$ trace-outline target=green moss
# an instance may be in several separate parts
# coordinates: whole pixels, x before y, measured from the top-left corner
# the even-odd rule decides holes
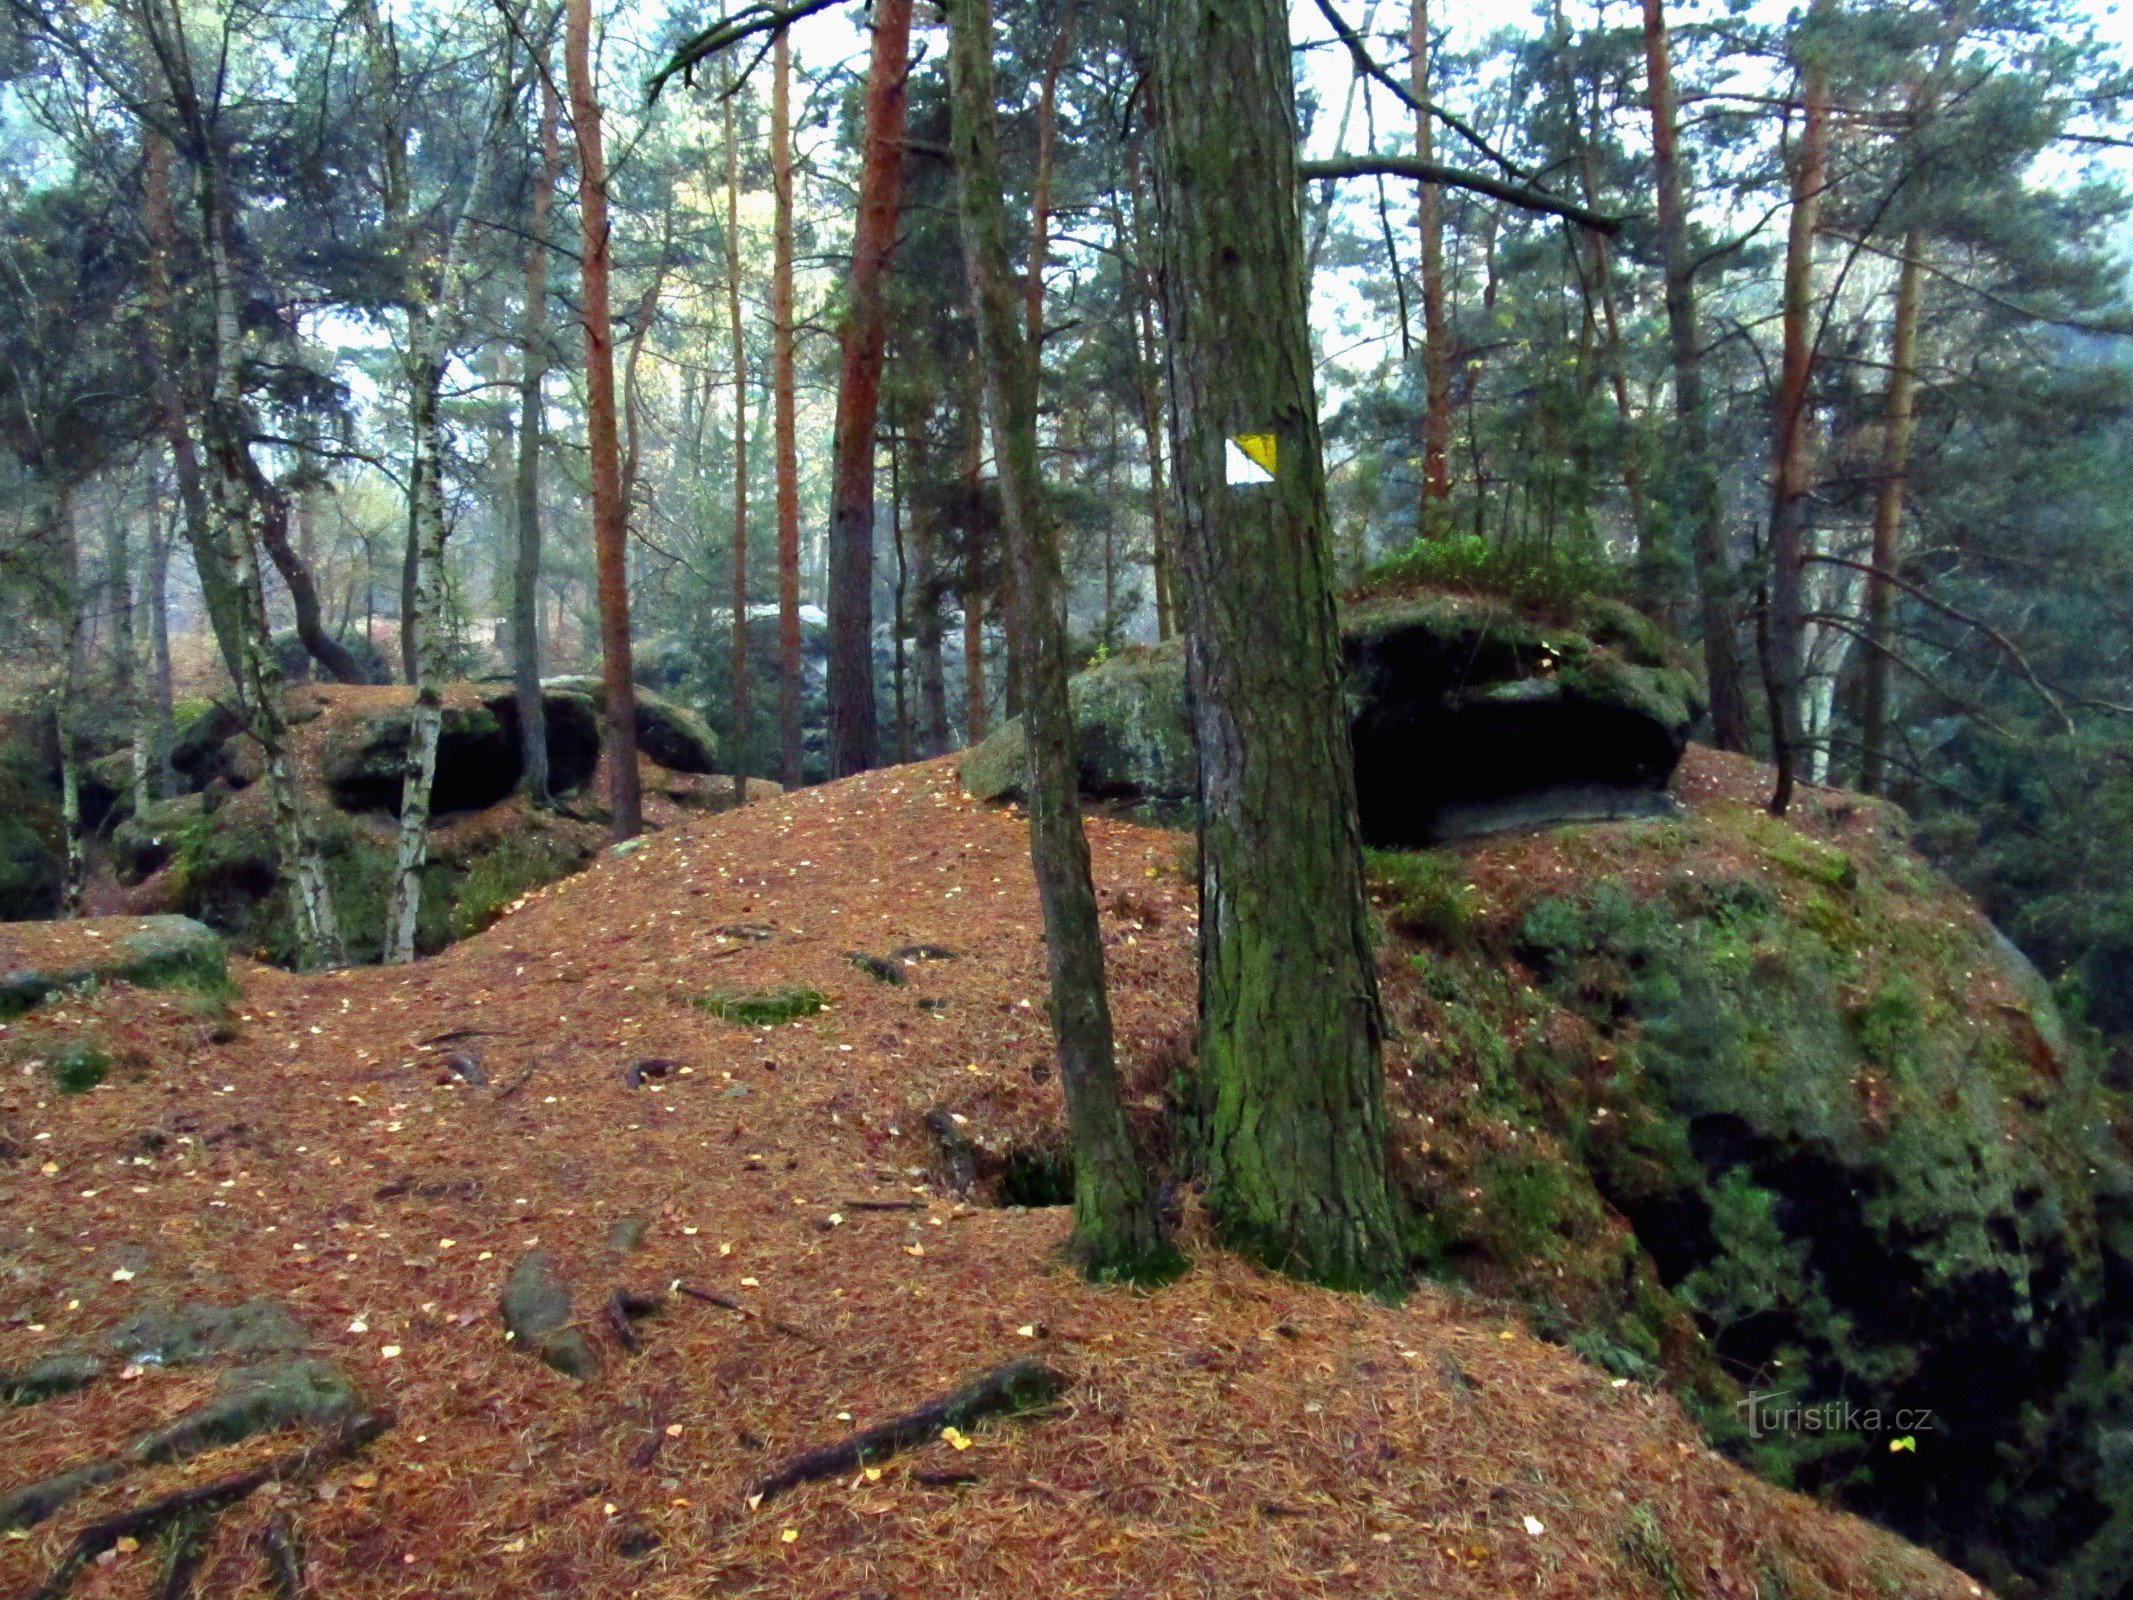
[[[585,853],[579,846],[547,830],[509,834],[470,862],[457,886],[457,897],[450,914],[450,929],[453,939],[470,937],[494,923],[516,901],[535,890],[577,872],[584,865]]]
[[[1436,588],[1490,595],[1527,605],[1569,607],[1596,595],[1612,594],[1620,588],[1620,571],[1597,546],[1544,544],[1537,541],[1506,543],[1468,533],[1420,540],[1376,564],[1365,576],[1362,587],[1366,590],[1408,586]]]
[[[59,1046],[47,1056],[47,1068],[58,1092],[69,1095],[86,1093],[102,1083],[110,1070],[111,1056],[100,1046],[88,1040],[73,1040]]]
[[[1622,1537],[1623,1550],[1630,1563],[1656,1584],[1664,1600],[1689,1600],[1695,1593],[1683,1575],[1672,1542],[1650,1504],[1640,1504],[1630,1512]]]
[[[1367,867],[1374,886],[1382,891],[1388,924],[1396,931],[1430,944],[1455,947],[1464,944],[1472,933],[1478,913],[1476,895],[1468,881],[1465,858],[1448,851],[1371,851],[1367,852]]]
[[[715,991],[695,999],[694,1004],[715,1018],[751,1026],[772,1026],[819,1013],[827,1005],[827,996],[811,987],[789,987],[771,991],[746,993],[727,991]]]

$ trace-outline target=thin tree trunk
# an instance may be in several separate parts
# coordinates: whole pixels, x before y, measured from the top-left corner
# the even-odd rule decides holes
[[[367,684],[369,676],[349,650],[324,627],[321,604],[310,565],[291,544],[288,536],[289,508],[286,494],[261,478],[251,486],[260,501],[259,527],[261,540],[290,594],[298,636],[307,653],[336,683]]]
[[[1714,743],[1721,749],[1744,752],[1748,743],[1747,705],[1739,656],[1736,581],[1725,546],[1724,509],[1719,476],[1710,451],[1702,381],[1702,355],[1688,242],[1684,175],[1678,148],[1676,104],[1672,83],[1670,45],[1662,0],[1642,0],[1656,188],[1656,207],[1679,432],[1679,513],[1690,525]]]
[[[1200,1127],[1209,1209],[1224,1235],[1272,1266],[1330,1284],[1381,1287],[1404,1269],[1387,1176],[1378,997],[1345,710],[1296,188],[1297,138],[1287,9],[1282,0],[1157,0],[1154,29],[1165,324],[1168,329],[1190,697],[1200,768]],[[1273,482],[1229,484],[1225,461],[1235,439],[1272,435]]]
[[[943,596],[938,547],[938,514],[925,492],[932,482],[924,420],[913,430],[910,475],[919,486],[910,512],[916,612],[912,621],[918,692],[919,747],[922,758],[938,757],[951,747],[943,655],[941,604]]]
[[[470,218],[485,191],[493,152],[503,130],[498,121],[512,90],[508,67],[498,82],[496,114],[486,117],[466,188],[447,226],[433,283],[427,251],[415,248],[402,130],[395,120],[386,130],[388,213],[399,226],[410,271],[405,287],[410,424],[413,452],[409,494],[415,578],[412,609],[403,608],[403,638],[412,645],[414,687],[392,889],[387,909],[382,961],[400,965],[414,960],[422,897],[422,876],[443,717],[442,687],[450,672],[445,556],[448,531],[444,494],[446,462],[441,390],[459,322]],[[397,57],[388,43],[379,53],[396,87],[399,80]]]
[[[1037,113],[1037,152],[1031,192],[1031,243],[1025,292],[1028,336],[1041,364],[1045,305],[1045,270],[1048,258],[1056,125],[1057,85],[1071,49],[1074,23],[1074,0],[1066,0],[1056,24],[1055,38],[1041,77]]]
[[[970,520],[964,535],[963,588],[966,721],[966,742],[973,747],[985,738],[989,720],[985,647],[985,555],[978,513],[984,449],[982,376],[974,362],[967,374],[964,410],[964,463],[965,505],[970,508]]]
[[[129,756],[131,781],[127,800],[135,814],[153,797],[151,737],[152,720],[147,697],[137,621],[133,545],[121,497],[114,492],[106,502],[104,529],[104,580],[105,608],[111,619],[110,653],[113,697],[130,727]]]
[[[1916,383],[1916,341],[1921,295],[1921,258],[1925,242],[1922,231],[1914,228],[1905,235],[1893,323],[1891,364],[1880,476],[1873,530],[1872,573],[1867,576],[1866,649],[1863,661],[1861,790],[1880,795],[1885,788],[1895,596],[1894,576],[1901,563],[1902,519],[1914,418]]]
[[[731,725],[734,804],[745,804],[747,751],[750,710],[749,697],[747,543],[749,514],[747,408],[748,366],[740,282],[742,259],[739,232],[739,155],[735,111],[738,82],[730,83],[724,105],[728,311],[731,330],[734,402],[734,494],[732,551],[732,680]]]
[[[629,597],[627,508],[622,491],[617,428],[609,286],[611,258],[607,187],[600,118],[590,59],[590,0],[568,0],[566,11],[566,62],[580,180],[582,312],[586,354],[587,424],[606,714],[606,739],[613,835],[618,841],[635,837],[642,829]]]
[[[1791,210],[1783,289],[1783,355],[1773,417],[1772,505],[1769,534],[1769,613],[1765,669],[1771,705],[1771,734],[1777,777],[1768,809],[1784,816],[1793,794],[1800,754],[1802,673],[1804,664],[1803,545],[1811,471],[1809,400],[1814,365],[1813,266],[1819,215],[1827,171],[1828,77],[1813,41],[1802,69],[1803,122],[1792,162]],[[1825,10],[1829,0],[1817,0],[1809,19]]]
[[[521,790],[531,805],[545,808],[551,801],[545,714],[540,678],[539,586],[542,556],[540,460],[545,427],[544,383],[547,365],[547,276],[553,197],[561,163],[558,98],[542,62],[535,63],[541,98],[538,166],[533,181],[524,274],[524,293],[519,340],[522,362],[515,493],[516,503],[511,623],[514,694],[522,754]]]
[[[174,676],[171,656],[168,605],[169,558],[176,529],[162,518],[160,505],[152,503],[145,591],[148,614],[148,666],[147,727],[150,740],[152,797],[167,797],[177,792],[175,760]]]
[[[843,777],[875,766],[878,736],[872,634],[875,438],[886,337],[885,286],[899,224],[906,115],[906,84],[912,0],[875,0],[865,119],[864,155],[835,427],[829,554],[829,630],[828,733],[830,776]]]
[[[890,442],[891,494],[891,541],[894,560],[892,645],[892,677],[897,763],[910,761],[910,724],[907,690],[906,620],[908,585],[908,564],[905,543],[900,442],[892,428]]]
[[[1174,636],[1177,610],[1169,517],[1172,499],[1165,477],[1161,355],[1159,347],[1158,300],[1154,287],[1153,249],[1147,217],[1138,131],[1128,141],[1129,188],[1132,207],[1133,260],[1125,276],[1129,279],[1138,349],[1138,400],[1149,474],[1149,511],[1151,534],[1151,563],[1159,643]]]
[[[990,0],[948,0],[952,126],[966,272],[975,297],[1002,495],[1002,526],[1019,572],[1028,663],[1027,701],[1031,853],[1047,933],[1051,1013],[1075,1165],[1074,1249],[1091,1277],[1137,1278],[1174,1269],[1177,1258],[1162,1236],[1150,1186],[1135,1157],[1124,1118],[1114,1054],[1098,911],[1078,799],[1078,767],[1069,699],[1065,609],[1056,536],[1043,496],[1038,453],[1036,340],[1025,335],[1010,286],[993,94]]]
[[[241,608],[234,577],[215,538],[209,502],[179,380],[181,353],[175,334],[170,264],[176,238],[171,192],[172,145],[163,135],[151,131],[144,138],[143,225],[149,244],[146,267],[147,357],[159,420],[171,456],[185,528],[212,630],[233,684],[241,683]]]
[[[1427,538],[1447,532],[1446,513],[1451,491],[1448,464],[1452,428],[1450,339],[1446,320],[1443,257],[1443,187],[1438,183],[1420,183],[1418,218],[1421,240],[1424,341],[1423,493],[1418,531]],[[1417,159],[1434,160],[1434,130],[1431,106],[1431,49],[1427,0],[1414,0],[1410,15],[1411,91],[1418,107],[1414,117]]]
[[[779,709],[781,778],[788,790],[803,782],[802,675],[799,500],[796,416],[794,266],[795,239],[793,165],[790,119],[791,56],[787,31],[781,28],[775,36],[771,147],[775,231],[772,297],[774,441],[779,611]]]
[[[60,673],[55,695],[54,720],[60,779],[63,861],[60,914],[68,919],[80,916],[86,877],[86,849],[80,801],[80,761],[78,711],[84,680],[85,632],[79,549],[70,489],[62,486],[55,490],[47,513],[60,609]]]

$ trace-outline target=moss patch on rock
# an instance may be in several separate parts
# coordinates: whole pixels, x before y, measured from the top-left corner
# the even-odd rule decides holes
[[[1427,1269],[1525,1302],[1539,1328],[1621,1376],[1668,1379],[1698,1406],[1712,1437],[1777,1481],[1829,1494],[2002,1580],[2020,1549],[2028,1576],[2133,1552],[2133,1487],[2112,1476],[2112,1439],[2133,1420],[2121,1367],[2133,1181],[2115,1126],[2125,1118],[2030,970],[1959,895],[1909,852],[1892,812],[1836,796],[1800,826],[1745,805],[1459,852],[1373,858],[1373,892],[1389,929],[1388,1002],[1402,1038],[1388,1064],[1397,1169]],[[2034,1503],[2018,1507],[2003,1491],[2011,1466]]]

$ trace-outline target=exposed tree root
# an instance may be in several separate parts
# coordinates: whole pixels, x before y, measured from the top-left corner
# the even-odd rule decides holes
[[[270,1481],[302,1481],[362,1449],[393,1426],[395,1419],[390,1409],[379,1409],[359,1415],[299,1450],[247,1472],[182,1490],[85,1527],[33,1600],[62,1600],[83,1568],[123,1538],[152,1534],[169,1525],[185,1522],[197,1524],[199,1542],[204,1544],[205,1528],[215,1514],[244,1499]],[[178,1600],[190,1585],[191,1567],[186,1568],[180,1582],[178,1570],[185,1537],[182,1531],[161,1595]]]
[[[800,1454],[754,1483],[748,1492],[751,1505],[799,1484],[838,1475],[933,1439],[948,1427],[961,1428],[987,1416],[1016,1413],[1050,1402],[1066,1389],[1070,1380],[1063,1374],[1033,1358],[1005,1364],[916,1409],[863,1430],[839,1442]]]

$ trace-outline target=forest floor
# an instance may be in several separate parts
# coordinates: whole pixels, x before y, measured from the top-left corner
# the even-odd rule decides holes
[[[1976,1584],[1889,1534],[1766,1485],[1710,1451],[1672,1399],[1530,1337],[1502,1305],[1427,1284],[1393,1307],[1260,1273],[1215,1247],[1189,1201],[1181,1223],[1192,1269],[1158,1292],[1089,1287],[1057,1261],[1067,1211],[1006,1208],[949,1190],[929,1111],[984,1148],[1059,1114],[1044,1011],[1044,953],[1021,820],[968,801],[945,760],[890,770],[674,826],[523,902],[486,933],[416,966],[303,977],[243,964],[228,1014],[191,996],[114,987],[38,1010],[0,1032],[0,1368],[99,1344],[146,1303],[278,1301],[395,1427],[309,1482],[257,1493],[216,1519],[196,1593],[272,1594],[262,1541],[271,1517],[296,1527],[312,1589],[345,1600],[392,1596],[1345,1596],[1978,1596]],[[1141,1116],[1190,1042],[1195,929],[1188,841],[1100,818],[1090,823],[1121,1045]],[[0,1414],[0,1490],[111,1452],[214,1390],[212,1371],[113,1364],[86,1390]],[[1015,1357],[1041,1358],[1070,1380],[1060,1401],[750,1505],[749,1484],[791,1456],[911,1408]],[[129,1472],[0,1544],[0,1595],[30,1594],[89,1520],[286,1453],[287,1433]],[[597,1376],[574,1383],[508,1343],[497,1309],[505,1275],[533,1247],[555,1251],[601,1360]],[[828,1008],[772,1027],[717,1020],[702,996],[818,989]],[[153,1593],[158,1547],[147,1541],[85,1568],[72,1592],[95,1597]],[[86,1033],[117,1062],[99,1088],[62,1097],[43,1067],[59,1042]],[[95,926],[0,926],[0,970],[40,963]],[[616,1288],[667,1295],[627,1347],[600,1312]],[[1747,779],[1698,751],[1680,784],[1696,805]],[[887,958],[904,983],[872,977],[851,953]],[[610,1241],[624,1218],[647,1224],[634,1250]],[[455,1053],[478,1059],[478,1087],[443,1065]],[[911,945],[942,946],[953,958],[897,959]],[[743,1309],[672,1293],[684,1283]]]

